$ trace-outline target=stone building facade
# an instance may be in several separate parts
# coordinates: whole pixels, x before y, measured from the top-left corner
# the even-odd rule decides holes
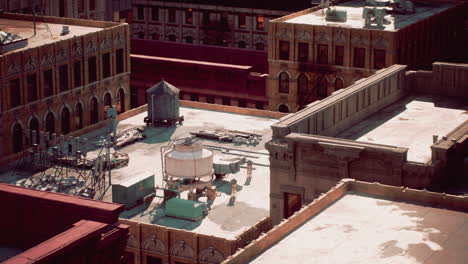
[[[348,10],[348,20],[344,22],[329,21],[325,20],[325,9],[319,6],[305,10],[270,21],[268,32],[270,39],[268,46],[269,72],[269,101],[270,109],[286,112],[296,112],[315,100],[321,100],[335,91],[353,84],[356,80],[370,76],[377,70],[396,64],[405,64],[411,69],[429,68],[432,62],[463,52],[463,15],[467,9],[462,2],[431,4],[415,3],[416,14],[394,14],[387,16],[383,29],[373,25],[365,26],[361,5],[350,7],[357,3],[353,0],[348,7],[346,1],[336,6],[337,10]]]
[[[133,8],[133,16],[131,28],[132,38],[147,39],[197,44],[213,45],[260,50],[265,50],[268,43],[267,36],[268,25],[270,20],[307,7],[311,4],[307,1],[296,1],[287,5],[282,5],[269,1],[214,1],[210,0],[192,1],[188,0],[182,1],[153,1],[135,0],[132,2]]]
[[[435,63],[432,71],[406,71],[406,66],[393,65],[323,100],[311,104],[300,112],[283,117],[281,121],[272,126],[273,140],[265,144],[270,153],[270,214],[273,225],[292,215],[304,205],[309,203],[331,188],[341,179],[350,178],[370,182],[378,182],[383,184],[421,189],[429,189],[435,186],[441,186],[462,176],[463,162],[468,154],[468,121],[463,114],[468,96],[468,65]],[[385,121],[396,119],[397,138],[411,137],[400,127],[415,116],[394,116],[403,110],[393,111],[386,108],[414,93],[434,96],[439,100],[445,96],[449,98],[461,98],[461,123],[457,123],[450,132],[436,136],[426,141],[422,149],[419,146],[383,143],[377,139],[353,139],[343,136],[343,132],[353,128],[363,122],[367,118],[385,108],[386,113],[392,113],[388,119],[383,121],[383,126],[388,128],[391,124]],[[409,155],[414,147],[419,151],[423,150],[428,153],[425,161],[411,160]],[[419,107],[430,102],[424,96],[417,107],[405,106],[419,112]],[[410,141],[415,141],[427,136],[419,133]],[[417,118],[425,118],[421,114],[417,113]]]
[[[73,18],[98,20],[117,21],[125,16],[122,12],[131,10],[131,0],[33,0],[6,0],[4,1],[0,1],[0,8],[7,12],[31,14],[35,7],[36,14],[40,15],[64,17]]]
[[[129,55],[129,29],[127,24],[109,22],[49,17],[44,17],[37,23],[38,34],[30,38],[26,47],[8,52],[0,55],[0,121],[2,125],[0,133],[0,161],[11,158],[12,154],[19,155],[31,137],[22,133],[26,129],[65,134],[76,131],[105,120],[105,106],[116,105],[120,113],[130,108],[129,81],[130,60]],[[32,35],[33,27],[25,29],[32,19],[30,15],[4,13],[0,18],[9,25],[8,30],[12,33],[28,36]],[[61,35],[62,25],[69,25],[70,34]],[[43,23],[47,23],[50,33],[46,31]]]

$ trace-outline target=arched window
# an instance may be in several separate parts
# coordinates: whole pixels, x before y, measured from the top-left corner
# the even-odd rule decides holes
[[[118,102],[117,109],[118,113],[122,113],[125,112],[125,94],[123,89],[120,89],[118,93]]]
[[[278,111],[281,112],[285,113],[289,113],[289,111],[290,111],[288,106],[284,104],[282,104],[278,107]]]
[[[298,84],[297,82],[298,88],[298,95],[301,96],[307,96],[308,90],[308,79],[306,75],[302,73],[298,76]]]
[[[83,128],[83,109],[81,103],[78,103],[75,108],[75,127],[76,129],[80,129]]]
[[[46,117],[46,132],[50,133],[48,134],[55,133],[55,118],[53,113],[49,112]]]
[[[318,84],[317,95],[320,99],[324,98],[328,96],[328,83],[327,79],[323,76],[319,79]]]
[[[31,143],[31,145],[34,141],[37,145],[38,144],[40,143],[39,130],[39,123],[38,119],[34,117],[34,118],[31,119],[29,123],[30,135]],[[35,137],[35,142],[33,139],[33,137]],[[32,132],[35,131],[34,133]]]
[[[168,40],[172,42],[175,42],[176,40],[176,36],[172,34],[168,36]]]
[[[264,50],[265,48],[265,47],[264,43],[258,42],[260,43],[257,43],[255,44],[256,50]]]
[[[282,93],[289,93],[289,75],[285,72],[281,72],[279,76],[279,92]]]
[[[111,107],[112,105],[112,100],[111,95],[110,93],[106,93],[104,97],[104,106],[108,106]]]
[[[338,90],[343,88],[344,87],[343,80],[340,78],[336,78],[334,84],[335,91],[336,90]]]
[[[242,41],[239,41],[238,44],[238,48],[246,48],[246,42]]]
[[[68,108],[66,107],[64,107],[61,113],[61,133],[64,134],[68,134],[70,131],[70,112]]]
[[[98,102],[96,98],[92,98],[90,104],[90,123],[93,124],[97,123],[99,121],[99,117]]]
[[[12,133],[12,139],[13,149],[14,153],[17,153],[23,150],[23,143],[22,130],[22,126],[18,123],[16,123],[13,128]]]
[[[185,42],[188,43],[192,44],[193,42],[193,37],[190,36],[186,36],[185,38]]]

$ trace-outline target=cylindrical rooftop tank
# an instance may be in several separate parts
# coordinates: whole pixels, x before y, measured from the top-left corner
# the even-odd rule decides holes
[[[163,80],[150,88],[146,91],[147,95],[148,109],[148,116],[149,122],[155,122],[162,120],[174,120],[179,118],[179,94],[180,90],[167,82]]]
[[[211,176],[213,171],[213,152],[203,148],[202,142],[195,142],[189,139],[184,141],[180,140],[175,143],[173,149],[166,154],[164,158],[165,164],[165,171],[168,177],[183,178],[194,178]]]

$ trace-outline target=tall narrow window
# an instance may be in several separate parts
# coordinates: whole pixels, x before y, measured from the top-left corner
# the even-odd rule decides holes
[[[124,54],[123,49],[120,49],[116,51],[116,73],[118,74],[124,72]]]
[[[298,43],[298,61],[302,62],[306,62],[308,61],[309,53],[309,47],[308,43]]]
[[[289,93],[289,75],[287,73],[283,72],[279,74],[279,92],[282,93]]]
[[[193,43],[193,37],[189,36],[186,36],[185,38],[185,42],[191,44]]]
[[[15,107],[20,105],[21,101],[21,97],[20,80],[18,79],[14,79],[9,81],[10,95],[10,101],[11,107]]]
[[[176,9],[174,8],[169,8],[168,11],[168,22],[171,23],[175,23],[176,21]]]
[[[110,77],[111,73],[110,53],[106,53],[102,55],[102,68],[103,78],[107,78]]]
[[[188,24],[193,24],[193,10],[192,8],[188,8],[187,10],[186,8],[185,15],[185,23]]]
[[[65,0],[59,0],[59,16],[61,17],[65,17]]]
[[[328,83],[327,79],[323,76],[318,80],[318,84],[317,95],[319,98],[320,99],[324,98],[328,96]]]
[[[246,14],[239,14],[238,17],[238,27],[241,29],[246,29]]]
[[[365,65],[365,48],[356,48],[358,47],[354,48],[354,67],[358,67],[363,68]]]
[[[152,20],[154,21],[158,21],[159,19],[159,11],[158,7],[153,7],[151,8]]]
[[[289,60],[289,42],[287,41],[279,41],[279,49],[280,47],[279,54],[279,59],[282,60]]]
[[[222,12],[221,15],[221,24],[225,26],[228,25],[228,16],[227,12]]]
[[[27,76],[27,88],[28,98],[28,102],[30,102],[34,101],[38,99],[37,82],[37,75],[35,74],[31,74]]]
[[[256,20],[257,24],[257,30],[264,30],[265,25],[264,22],[264,16],[257,16]]]
[[[344,86],[343,80],[340,78],[336,78],[334,84],[335,90],[338,90],[343,88]]]
[[[53,93],[53,74],[52,69],[50,69],[43,72],[44,88],[44,97],[48,97],[52,95]]]
[[[207,11],[203,11],[202,14],[202,24],[204,25],[208,25],[210,20],[210,13]]]
[[[238,43],[238,47],[241,48],[246,48],[246,42],[243,41],[239,41]]]
[[[344,46],[335,46],[335,65],[344,65]]]
[[[88,58],[88,83],[91,83],[97,81],[97,71],[96,58],[95,56],[93,57]]]
[[[68,66],[66,64],[59,67],[59,83],[60,91],[65,91],[69,89]]]
[[[140,20],[144,20],[144,7],[140,6],[138,6],[137,9],[137,19]]]
[[[82,86],[81,66],[81,61],[75,61],[73,65],[73,75],[74,81],[73,79],[74,85],[74,87],[77,87]]]
[[[96,0],[89,0],[89,9],[90,11],[94,11],[96,8]]]
[[[320,64],[328,64],[328,45],[319,45],[321,44],[317,45],[317,63]]]
[[[385,68],[386,64],[385,62],[386,56],[386,51],[384,50],[380,50],[376,49],[375,51],[374,49],[374,68],[376,69],[380,69]]]
[[[84,10],[84,1],[86,0],[78,0],[78,13],[82,13]]]
[[[301,73],[298,78],[298,84],[297,82],[298,88],[298,97],[306,97],[308,92],[308,79],[306,75],[302,73]]]

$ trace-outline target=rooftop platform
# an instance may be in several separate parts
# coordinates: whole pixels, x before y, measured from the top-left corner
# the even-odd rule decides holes
[[[444,136],[454,129],[459,125],[468,120],[468,103],[462,99],[444,97],[428,95],[410,95],[381,110],[337,135],[336,137],[355,140],[362,142],[382,144],[409,148],[407,158],[408,161],[421,162],[426,162],[431,160],[432,155],[430,146],[433,144],[433,135]]]
[[[365,1],[361,0],[353,0],[344,2],[332,7],[339,11],[347,11],[347,22],[338,22],[326,21],[325,16],[325,9],[314,10],[308,13],[290,18],[285,18],[285,20],[275,20],[288,23],[301,24],[324,26],[342,27],[355,28],[360,29],[364,28],[364,18],[362,17]],[[400,14],[388,14],[385,16],[386,22],[381,30],[390,31],[396,31],[443,11],[453,6],[449,4],[441,4],[437,6],[422,6],[416,3],[415,4],[415,13],[406,15]],[[370,29],[379,29],[371,26]]]
[[[160,147],[166,145],[169,139],[190,136],[189,133],[201,130],[212,130],[216,129],[235,130],[254,133],[262,135],[262,141],[256,146],[236,145],[229,143],[223,143],[215,141],[203,140],[204,144],[213,150],[215,156],[223,153],[216,148],[228,148],[232,157],[246,156],[254,162],[254,170],[252,180],[249,185],[246,185],[246,169],[242,167],[240,172],[215,181],[212,185],[217,187],[218,195],[207,217],[199,221],[193,221],[164,216],[163,208],[156,209],[161,201],[160,199],[154,199],[151,204],[144,204],[123,213],[121,217],[140,222],[149,223],[196,232],[202,234],[211,235],[228,239],[233,239],[264,218],[269,215],[269,156],[268,151],[264,149],[264,144],[271,139],[271,131],[270,126],[278,120],[266,118],[191,108],[180,107],[180,114],[184,116],[185,121],[182,126],[163,128],[147,128],[145,132],[147,139],[123,148],[122,152],[128,153],[130,160],[128,167],[112,171],[112,177],[113,183],[124,181],[136,174],[147,172],[155,173],[155,184],[162,187],[162,177]],[[144,125],[143,118],[147,116],[146,112],[119,122],[119,130]],[[232,179],[236,179],[238,184],[236,201],[234,206],[228,206],[230,197]],[[104,197],[104,201],[112,201],[111,194],[109,191]],[[181,197],[186,199],[183,192]]]
[[[358,192],[348,192],[338,200],[327,207],[322,212],[308,220],[277,243],[265,251],[250,263],[256,264],[269,263],[423,263],[447,263],[460,264],[465,263],[468,258],[468,239],[468,213],[432,207],[425,204],[416,204],[404,202],[399,200],[386,199]]]
[[[62,19],[64,23],[38,22],[36,24],[37,33],[34,37],[34,26],[32,21],[26,20],[21,20],[22,15],[17,15],[19,19],[12,19],[0,18],[0,29],[8,33],[12,33],[28,39],[28,43],[25,47],[1,54],[6,55],[10,53],[22,51],[32,48],[49,44],[55,42],[80,36],[99,31],[104,29],[104,26],[98,27],[99,22],[95,22],[96,27],[90,26],[83,26],[93,23],[87,22],[82,25],[76,25],[78,20],[74,19],[72,23],[68,24],[66,23],[67,19],[57,18],[56,20]],[[61,35],[63,25],[68,25],[70,33],[66,35]],[[31,20],[31,16],[23,15],[25,17]],[[70,23],[73,20],[69,19]]]

